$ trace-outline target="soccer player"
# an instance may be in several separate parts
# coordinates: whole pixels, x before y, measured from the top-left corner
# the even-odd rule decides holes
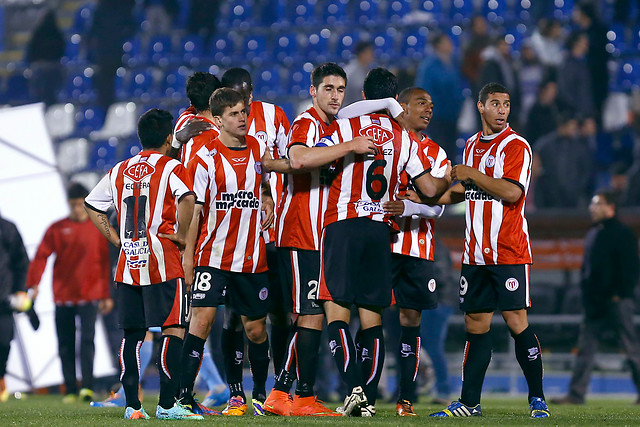
[[[234,89],[243,96],[248,115],[247,124],[247,135],[251,136],[267,147],[267,151],[273,159],[280,159],[284,153],[290,127],[288,119],[281,108],[273,104],[254,100],[251,75],[244,68],[231,68],[224,73],[221,79],[223,86]],[[267,249],[267,261],[269,268],[270,294],[271,306],[269,316],[271,324],[271,353],[273,360],[274,372],[278,372],[285,356],[287,343],[291,330],[291,322],[282,303],[288,296],[282,294],[282,289],[275,246],[275,228],[271,227],[263,233]],[[243,359],[234,355],[244,354],[244,342],[241,324],[237,315],[227,310],[225,314],[225,325],[223,331],[223,341],[237,343],[236,347],[226,347],[228,357],[233,358],[237,364],[241,364]],[[267,379],[257,378],[253,371],[255,403],[254,401],[254,412],[263,413],[262,406],[266,397],[265,384]],[[274,171],[268,171],[269,183],[275,206],[279,205],[283,187],[283,175]],[[266,356],[254,346],[249,346],[250,357],[256,360]]]
[[[181,255],[193,213],[195,199],[186,171],[180,162],[167,156],[172,142],[172,115],[164,110],[152,109],[142,115],[138,122],[138,134],[143,150],[137,155],[114,166],[85,199],[85,208],[92,222],[111,243],[121,248],[115,276],[119,306],[119,324],[125,330],[120,355],[122,369],[120,378],[124,388],[126,400],[125,419],[149,419],[138,398],[138,373],[139,350],[149,327],[162,327],[162,350],[159,354],[160,392],[156,415],[160,419],[204,419],[175,400],[178,393],[184,330],[186,321],[187,295],[181,259]],[[105,212],[114,204],[118,214],[119,235],[115,233]]]
[[[276,242],[284,280],[287,286],[286,295],[292,295],[286,301],[288,311],[297,315],[296,331],[287,347],[289,350],[284,364],[277,372],[276,383],[265,404],[265,411],[278,415],[317,416],[337,414],[323,405],[315,398],[314,387],[318,362],[318,353],[324,313],[317,298],[320,263],[320,244],[324,214],[332,173],[326,165],[346,154],[345,149],[367,153],[375,146],[368,140],[363,138],[340,146],[324,147],[320,157],[314,147],[328,130],[343,102],[347,80],[344,70],[335,63],[325,63],[315,68],[311,75],[310,93],[314,104],[294,121],[287,146],[291,166],[301,172],[289,174],[282,202],[279,206]],[[298,379],[294,400],[290,400],[289,392],[297,373],[292,370],[296,364]]]
[[[29,267],[26,286],[34,291],[34,299],[37,295],[40,281],[50,255],[57,254],[53,272],[53,294],[55,306],[55,321],[59,355],[61,362],[66,391],[63,402],[72,404],[78,397],[84,401],[90,401],[93,396],[93,371],[95,350],[94,341],[96,317],[99,311],[106,314],[114,307],[110,294],[110,264],[108,244],[89,219],[84,207],[84,200],[89,191],[82,185],[77,183],[69,186],[66,196],[71,213],[67,218],[57,221],[48,228]],[[82,380],[82,386],[78,393],[76,373],[76,330],[80,328],[80,344],[79,351]],[[76,317],[80,322],[80,327],[76,328]]]
[[[463,153],[463,163],[453,167],[451,173],[452,179],[459,181],[440,198],[438,203],[450,204],[465,201],[466,209],[465,241],[459,291],[461,310],[465,312],[466,340],[463,365],[461,397],[442,411],[430,415],[438,417],[472,416],[481,415],[480,397],[485,374],[491,359],[492,347],[490,333],[491,319],[495,310],[500,310],[515,342],[515,354],[529,387],[530,414],[533,419],[551,416],[544,399],[542,379],[543,373],[540,344],[528,322],[526,309],[531,306],[529,286],[531,255],[528,227],[524,213],[526,196],[530,181],[532,153],[528,142],[514,131],[507,122],[511,106],[508,88],[496,83],[488,83],[480,91],[477,106],[482,122],[482,130],[467,140]]]
[[[347,141],[358,135],[368,136],[375,146],[366,154],[349,153],[335,162],[337,175],[332,181],[325,215],[322,241],[319,298],[324,301],[324,308],[327,319],[330,349],[349,392],[340,411],[346,416],[359,412],[364,416],[374,416],[378,384],[384,360],[384,343],[381,324],[381,313],[391,303],[391,254],[389,242],[390,215],[386,214],[381,205],[397,192],[401,172],[405,170],[419,190],[427,197],[433,197],[444,192],[449,183],[436,180],[429,173],[431,167],[425,154],[419,150],[416,141],[396,122],[387,115],[378,113],[345,120],[337,120],[332,134],[322,139],[314,149],[318,150]],[[364,99],[380,99],[397,96],[397,78],[382,67],[369,71],[364,86]],[[349,330],[350,306],[355,305],[359,311],[362,330],[361,337],[361,371],[357,365],[355,347]]]
[[[415,203],[407,199],[405,193],[411,187],[408,175],[404,171],[401,176],[398,200],[386,202],[383,206],[387,212],[393,214],[401,232],[392,234],[392,272],[394,295],[399,314],[401,329],[400,345],[398,356],[400,380],[396,414],[400,416],[415,416],[413,405],[417,398],[415,381],[418,371],[419,363],[421,310],[434,309],[437,305],[434,260],[434,239],[433,218],[441,215],[444,209],[440,206],[429,206]],[[451,177],[445,177],[449,166],[446,154],[435,142],[423,134],[432,119],[433,111],[433,104],[430,94],[423,89],[415,87],[403,90],[399,95],[398,99],[405,111],[400,123],[416,137],[419,149],[426,155],[431,167],[430,174],[435,178],[445,180]]]
[[[254,376],[266,380],[269,362],[266,317],[269,307],[269,297],[265,243],[260,232],[270,226],[273,219],[273,204],[267,185],[263,185],[263,173],[260,160],[266,148],[253,137],[246,135],[247,116],[243,97],[231,88],[220,88],[214,92],[210,100],[210,108],[214,121],[220,132],[219,137],[206,143],[189,163],[189,175],[193,178],[197,201],[184,255],[184,266],[196,266],[192,290],[192,316],[184,348],[185,354],[197,354],[201,357],[188,357],[184,362],[180,396],[187,404],[194,405],[193,388],[205,342],[214,320],[217,306],[226,302],[227,308],[241,315],[242,324],[249,339],[251,365]],[[223,413],[227,415],[244,415],[247,409],[246,398],[242,385],[242,365],[234,362],[240,355],[225,353],[225,366],[231,397]],[[223,338],[223,349],[237,345]],[[265,221],[260,221],[261,210],[265,210]],[[260,358],[252,358],[251,354],[260,354]]]

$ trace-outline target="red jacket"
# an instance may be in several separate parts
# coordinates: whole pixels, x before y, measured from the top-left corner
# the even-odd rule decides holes
[[[28,271],[26,285],[28,289],[39,284],[49,256],[55,252],[56,258],[53,269],[53,297],[55,303],[75,303],[105,299],[110,297],[110,264],[107,240],[100,233],[90,220],[79,222],[67,218],[52,224],[47,230]]]

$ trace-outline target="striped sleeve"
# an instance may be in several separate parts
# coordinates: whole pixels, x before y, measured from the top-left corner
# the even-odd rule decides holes
[[[531,149],[526,142],[518,140],[514,140],[507,145],[502,153],[504,157],[503,161],[504,167],[502,178],[519,183],[525,190],[528,186],[532,160],[532,154]]]
[[[207,189],[209,185],[209,172],[207,166],[203,161],[200,156],[196,155],[188,164],[188,174],[191,178],[193,185],[193,190],[196,195],[196,203],[201,204],[205,203]]]

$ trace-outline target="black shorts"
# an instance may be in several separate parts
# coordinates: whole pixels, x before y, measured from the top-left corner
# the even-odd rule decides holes
[[[238,314],[253,318],[266,316],[270,309],[269,281],[267,272],[255,273],[245,273],[231,272],[211,267],[195,267],[194,283],[191,294],[191,307],[215,307],[224,304]]]
[[[406,308],[421,311],[427,309],[433,309],[437,307],[436,284],[434,262],[420,258],[392,253],[392,262],[393,292],[396,305],[401,308]]]
[[[321,270],[319,299],[357,305],[363,307],[369,306],[382,308],[390,306],[392,293],[390,231],[388,224],[362,217],[338,221],[325,227],[322,239]]]
[[[283,293],[283,303],[286,310],[292,313],[307,315],[322,314],[323,310],[318,300],[318,294],[320,263],[320,251],[307,250],[303,250],[292,248],[278,248],[278,253],[283,281],[285,285]]]
[[[530,279],[530,264],[504,265],[471,265],[463,264],[461,269],[460,288],[460,307],[463,312],[468,313],[478,312],[507,311],[529,308],[531,304],[529,283]]]
[[[275,247],[275,243],[271,242],[271,243],[266,244],[266,253],[267,257],[269,286],[270,312],[275,313],[284,313],[288,312],[288,306],[287,302],[289,294],[284,293],[285,282],[280,266],[279,254],[280,248]]]
[[[119,328],[124,329],[144,329],[152,327],[161,327],[182,326],[186,325],[188,310],[188,298],[183,277],[160,283],[143,286],[137,286],[121,283],[116,283]]]

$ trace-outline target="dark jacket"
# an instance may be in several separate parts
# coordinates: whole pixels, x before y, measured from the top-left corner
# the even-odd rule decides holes
[[[639,272],[638,241],[631,229],[614,217],[595,224],[589,231],[585,239],[583,264],[581,270],[581,283],[586,317],[595,318],[604,316],[608,313],[613,297],[628,298],[634,298],[634,290],[638,280]]]
[[[22,239],[15,225],[12,223],[0,217],[0,314],[3,313],[11,312],[8,300],[9,295],[25,288],[25,282],[29,261]]]

